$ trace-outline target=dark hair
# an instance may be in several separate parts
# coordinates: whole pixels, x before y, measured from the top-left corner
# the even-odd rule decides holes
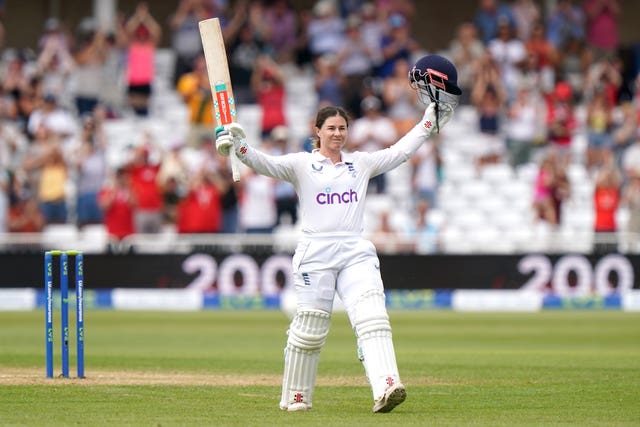
[[[348,127],[350,122],[349,117],[347,113],[343,108],[336,106],[327,106],[320,109],[319,110],[316,116],[315,125],[316,128],[321,128],[327,119],[331,117],[340,116],[344,118],[346,122]],[[320,142],[317,136],[312,139],[313,148],[318,149],[320,148]]]

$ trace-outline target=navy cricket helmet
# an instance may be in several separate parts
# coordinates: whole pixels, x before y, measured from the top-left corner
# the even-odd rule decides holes
[[[463,92],[457,85],[457,70],[453,63],[446,58],[436,54],[431,54],[422,57],[418,60],[410,71],[408,76],[411,87],[417,90],[420,100],[426,105],[433,102],[450,104],[454,109],[457,105],[459,96]]]

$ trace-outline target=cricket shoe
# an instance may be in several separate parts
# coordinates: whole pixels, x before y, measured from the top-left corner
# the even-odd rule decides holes
[[[383,396],[376,401],[373,407],[373,413],[387,413],[391,411],[405,400],[407,395],[406,391],[404,387],[401,383],[397,383],[387,388]]]
[[[291,405],[287,406],[280,406],[280,407],[283,411],[292,412],[303,412],[310,411],[312,406],[303,402],[298,402],[300,403],[292,403]]]

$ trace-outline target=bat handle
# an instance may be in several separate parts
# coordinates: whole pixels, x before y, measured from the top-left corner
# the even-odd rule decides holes
[[[232,172],[233,181],[235,182],[239,182],[240,181],[239,160],[236,155],[234,149],[230,150],[230,160]]]

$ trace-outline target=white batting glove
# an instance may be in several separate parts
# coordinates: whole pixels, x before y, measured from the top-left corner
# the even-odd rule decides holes
[[[229,156],[231,150],[236,148],[246,136],[246,135],[241,125],[237,123],[233,123],[223,126],[218,126],[215,131],[216,141],[216,148],[219,154],[226,157]]]
[[[426,109],[420,124],[425,133],[428,137],[435,135],[449,122],[455,110],[448,104],[444,103],[438,103],[438,110],[436,115],[436,103],[432,101]]]

